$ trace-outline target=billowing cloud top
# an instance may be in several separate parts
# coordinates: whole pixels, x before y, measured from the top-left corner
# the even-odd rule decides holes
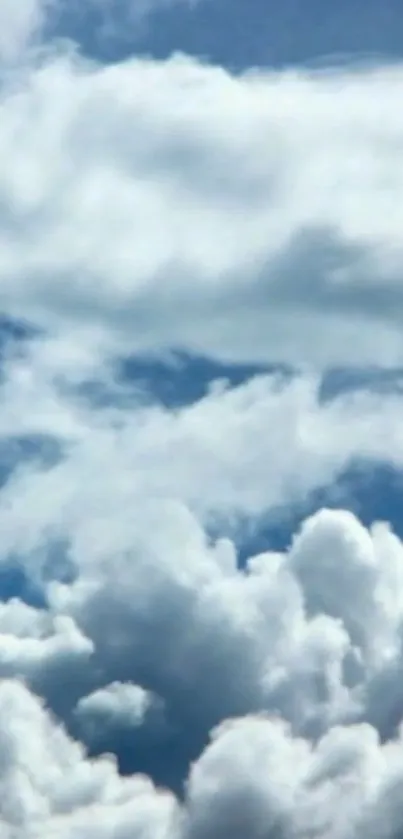
[[[401,479],[403,443],[401,378],[403,275],[401,233],[403,120],[400,106],[403,66],[379,63],[316,70],[263,68],[241,74],[183,54],[164,60],[137,56],[107,64],[89,58],[79,46],[48,36],[67,8],[28,0],[0,6],[0,838],[17,839],[394,839],[403,834],[402,784],[403,530],[357,515],[351,469],[382,464]],[[166,4],[106,3],[100,18],[140,22]],[[285,531],[274,545],[273,522]],[[181,393],[168,398],[174,377]],[[158,391],[156,370],[167,387]],[[296,520],[293,534],[283,522]]]

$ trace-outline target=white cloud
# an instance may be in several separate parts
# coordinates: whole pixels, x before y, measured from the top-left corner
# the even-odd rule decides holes
[[[89,761],[81,746],[71,740],[27,690],[16,683],[4,682],[0,686],[0,735],[1,751],[0,774],[0,826],[5,839],[50,839],[56,835],[64,839],[87,839],[94,837],[122,839],[129,835],[136,839],[242,839],[246,835],[253,839],[293,835],[297,837],[329,836],[341,839],[369,835],[375,839],[393,839],[402,829],[402,807],[399,793],[403,775],[402,739],[382,746],[374,729],[367,725],[335,728],[314,746],[307,741],[295,738],[282,722],[263,717],[248,717],[225,723],[215,732],[211,743],[192,769],[185,801],[181,806],[169,793],[157,791],[148,780],[140,776],[122,779],[110,757]]]
[[[77,712],[81,715],[91,714],[122,718],[130,724],[136,726],[140,725],[143,721],[151,700],[149,693],[137,685],[117,683],[116,682],[87,696],[80,700],[77,707]]]
[[[401,783],[403,768],[402,740],[381,747],[374,729],[369,726],[354,726],[350,728],[335,728],[320,741],[315,748],[305,741],[292,738],[281,722],[263,718],[243,719],[221,726],[211,745],[193,769],[190,781],[188,810],[189,822],[186,839],[221,839],[229,836],[240,839],[247,835],[253,839],[274,839],[285,836],[308,837],[337,837],[343,839],[368,835],[390,839],[400,834],[402,827],[402,808],[398,790]]]
[[[41,695],[46,695],[47,699],[62,714],[87,691],[91,690],[93,682],[91,672],[91,659],[94,652],[94,645],[78,628],[71,619],[51,614],[45,610],[37,610],[16,599],[0,604],[0,678],[4,680],[16,677],[21,678]]]
[[[97,412],[76,396],[75,387],[97,368],[82,353],[66,362],[65,356],[42,344],[27,358],[14,360],[6,367],[6,383],[0,395],[0,429],[3,434],[53,434],[61,442],[63,455],[50,469],[35,462],[19,466],[0,495],[0,525],[3,537],[0,553],[4,560],[11,554],[36,555],[51,538],[70,541],[74,555],[107,555],[118,547],[129,547],[138,530],[132,511],[146,509],[149,502],[175,500],[186,505],[206,522],[217,519],[235,523],[244,517],[259,517],[283,504],[301,503],[314,489],[333,482],[354,458],[370,458],[402,466],[402,403],[400,395],[372,395],[365,392],[342,396],[325,405],[319,402],[317,380],[301,377],[283,383],[275,376],[260,376],[233,390],[215,389],[196,404],[171,412],[155,404],[143,405],[135,390],[129,407],[111,407]],[[76,372],[82,362],[81,377]]]
[[[286,556],[254,559],[246,576],[236,570],[236,548],[227,538],[210,547],[203,528],[213,520],[224,522],[228,534],[240,518],[261,516],[283,502],[300,501],[321,483],[331,483],[354,457],[374,457],[401,465],[401,396],[360,393],[320,404],[315,381],[301,377],[286,381],[263,375],[233,390],[215,389],[201,401],[173,412],[133,400],[128,408],[113,405],[99,412],[77,396],[76,386],[99,372],[96,357],[79,342],[76,354],[68,353],[68,343],[41,340],[6,363],[0,405],[2,434],[53,433],[62,444],[61,458],[53,464],[23,463],[0,492],[1,557],[4,563],[17,556],[35,582],[42,581],[42,570],[63,550],[77,577],[70,586],[49,588],[52,619],[27,630],[22,641],[8,625],[3,629],[4,675],[22,675],[54,705],[60,702],[57,685],[62,668],[68,667],[70,690],[63,693],[62,706],[71,712],[75,702],[116,682],[133,682],[160,695],[167,705],[184,711],[189,694],[194,698],[184,716],[196,714],[195,725],[205,727],[230,714],[277,706],[300,729],[323,729],[333,720],[362,712],[368,687],[399,660],[401,615],[401,542],[381,527],[369,535],[350,514],[323,513],[307,523]],[[210,686],[208,698],[204,696],[206,678]],[[265,639],[271,638],[270,654]]]
[[[158,697],[138,685],[127,683],[113,682],[108,685],[80,698],[74,711],[75,717],[79,724],[81,734],[87,742],[97,745],[121,732],[132,738],[137,729],[145,729],[149,741],[151,740],[150,731],[153,728],[163,732],[165,728],[163,715],[164,711],[163,704]]]
[[[374,727],[342,726],[364,718],[384,731],[392,705],[395,724],[403,717],[400,682],[403,586],[402,543],[383,525],[368,531],[349,513],[323,510],[305,523],[287,552],[251,557],[245,571],[237,571],[236,548],[229,539],[211,543],[202,526],[208,514],[255,514],[333,477],[354,453],[398,459],[401,421],[401,397],[361,394],[320,405],[313,380],[300,378],[284,383],[264,376],[226,393],[217,389],[200,402],[171,413],[154,405],[108,408],[100,412],[83,403],[66,384],[80,385],[79,364],[83,361],[82,378],[96,371],[96,358],[79,343],[79,356],[70,355],[65,344],[39,341],[22,357],[8,359],[1,411],[4,431],[26,433],[46,427],[65,443],[62,461],[48,467],[22,467],[0,494],[2,553],[19,556],[35,580],[55,541],[66,545],[77,575],[69,586],[48,585],[49,613],[13,601],[0,609],[0,670],[3,677],[23,678],[69,725],[78,719],[81,735],[92,745],[96,723],[107,738],[113,727],[145,724],[144,709],[157,693],[180,742],[206,739],[209,727],[236,714],[246,718],[221,729],[193,766],[184,810],[169,796],[157,794],[144,778],[125,782],[108,763],[90,762],[65,734],[53,753],[54,727],[32,697],[15,683],[0,689],[13,696],[5,719],[13,735],[13,756],[31,741],[12,713],[23,716],[34,737],[27,753],[39,767],[46,749],[49,777],[56,778],[63,759],[63,785],[49,788],[45,767],[31,777],[30,763],[16,773],[8,756],[2,819],[12,838],[99,836],[160,836],[166,839],[221,839],[270,835],[334,836],[340,839],[363,836],[372,821],[374,837],[392,836],[402,823],[392,784],[401,772],[401,744],[380,747]],[[290,733],[279,723],[247,715],[271,711],[291,723]],[[323,736],[317,747],[295,736]],[[171,816],[181,811],[183,827],[171,827]],[[16,808],[20,825],[11,833]]]
[[[141,673],[146,687],[159,693],[169,706],[176,705],[191,724],[207,727],[226,717],[267,708],[280,711],[299,731],[321,731],[336,721],[364,714],[368,684],[400,659],[402,617],[402,545],[386,528],[375,528],[370,534],[348,513],[322,511],[306,524],[288,553],[282,556],[268,554],[251,560],[245,573],[221,558],[222,545],[210,549],[192,519],[170,508],[154,522],[141,511],[141,521],[148,538],[132,536],[132,548],[88,568],[83,555],[80,577],[72,587],[52,589],[53,608],[72,617],[96,648],[98,665],[102,662],[104,680],[137,681]],[[400,693],[397,673],[394,694]]]
[[[146,688],[156,691],[171,706],[181,710],[194,725],[206,727],[229,715],[267,707],[277,708],[300,729],[327,726],[333,720],[362,712],[367,682],[400,656],[401,598],[401,544],[388,531],[376,530],[371,536],[348,514],[323,512],[306,525],[287,556],[278,557],[269,554],[250,562],[248,574],[237,572],[230,544],[221,543],[210,549],[201,530],[184,510],[155,503],[153,509],[137,508],[137,521],[119,550],[119,540],[100,551],[97,541],[85,543],[77,557],[79,576],[73,586],[50,588],[53,613],[71,617],[86,639],[82,652],[87,658],[73,658],[70,667],[71,707],[78,690],[88,691],[88,684],[144,679]],[[57,698],[57,674],[66,663],[57,637],[41,643],[45,651],[55,648],[54,656],[47,659],[47,682],[40,673],[30,683]],[[39,648],[39,641],[12,641],[9,631],[2,641],[3,648],[13,652],[12,674],[31,675],[24,661]],[[338,590],[334,584],[332,563],[340,562]],[[90,650],[96,651],[92,676]],[[89,678],[83,680],[81,660]],[[86,699],[82,711],[94,700]]]
[[[0,61],[12,62],[21,58],[26,50],[40,35],[48,13],[52,0],[16,0],[1,0],[0,7]]]
[[[397,792],[403,776],[402,740],[380,744],[402,721],[403,543],[383,524],[367,529],[348,512],[321,510],[302,525],[287,551],[250,557],[244,571],[237,568],[236,525],[243,517],[255,519],[283,504],[304,501],[311,491],[335,480],[355,457],[380,459],[402,467],[402,395],[359,393],[320,403],[316,376],[258,377],[235,389],[216,387],[197,403],[170,412],[116,380],[114,361],[117,352],[181,347],[232,359],[285,360],[296,364],[401,363],[403,346],[400,331],[402,249],[400,216],[403,188],[398,159],[403,136],[400,100],[403,72],[401,66],[319,73],[254,73],[240,78],[182,57],[163,63],[139,60],[104,68],[61,54],[19,74],[18,89],[3,84],[0,103],[0,308],[44,328],[46,334],[9,353],[1,367],[0,437],[44,435],[61,446],[53,462],[22,462],[0,490],[0,560],[21,562],[30,579],[42,585],[48,608],[36,609],[14,600],[0,607],[0,833],[7,839],[222,839],[392,838],[403,831],[403,814]],[[122,778],[111,759],[90,760],[71,732],[93,745],[95,728],[146,731],[152,709],[162,716],[183,763],[194,761],[183,803],[155,789],[147,777]],[[15,24],[14,58],[36,31],[26,8],[25,24]],[[82,391],[94,380],[106,388],[111,403],[96,409]],[[61,557],[73,573],[68,585],[49,581],[49,562]],[[212,522],[228,534],[214,543],[207,534]],[[204,751],[210,728],[219,725]]]
[[[43,634],[36,638],[33,632],[33,627],[30,627],[30,633],[22,637],[2,633],[0,637],[0,672],[3,678],[17,674],[22,675],[30,681],[37,684],[42,680],[46,672],[50,670],[55,662],[61,670],[67,671],[71,660],[76,668],[82,663],[86,666],[93,650],[93,644],[81,634],[70,619],[50,621],[45,613],[43,617]]]
[[[29,693],[16,683],[3,682],[0,687],[0,734],[1,750],[0,773],[0,829],[5,839],[50,839],[56,835],[64,839],[88,839],[93,836],[124,839],[129,834],[135,839],[175,839],[174,825],[177,806],[169,794],[158,794],[147,779],[140,777],[125,780],[119,777],[113,759],[106,758],[93,762],[86,758],[83,748],[71,740]]]
[[[401,66],[311,73],[300,70],[276,73],[263,71],[239,77],[184,57],[161,63],[139,60],[102,68],[63,56],[29,73],[24,87],[1,95],[1,156],[4,162],[0,179],[1,307],[57,328],[78,323],[87,331],[98,329],[109,338],[138,350],[174,345],[234,358],[289,360],[296,364],[363,363],[396,364],[402,361],[400,325],[402,260],[400,211],[403,193],[398,154],[403,136],[400,102]]]

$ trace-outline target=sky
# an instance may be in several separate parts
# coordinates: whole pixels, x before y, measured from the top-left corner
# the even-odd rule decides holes
[[[0,0],[0,839],[396,839],[403,837],[403,690],[403,332],[402,166],[403,8],[396,0],[103,0]]]

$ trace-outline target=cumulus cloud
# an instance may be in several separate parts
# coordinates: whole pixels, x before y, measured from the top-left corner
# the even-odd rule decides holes
[[[402,408],[400,394],[385,397],[364,392],[342,396],[323,405],[318,396],[319,382],[313,378],[299,377],[284,381],[276,376],[259,376],[236,388],[215,388],[202,400],[172,412],[155,403],[147,404],[135,388],[128,405],[113,402],[98,411],[80,395],[87,377],[99,372],[91,355],[56,353],[53,344],[39,344],[27,358],[12,359],[6,369],[7,378],[0,396],[0,429],[5,439],[13,435],[50,434],[59,441],[61,453],[51,464],[33,462],[22,464],[9,478],[0,497],[1,555],[5,561],[10,555],[33,556],[39,571],[41,550],[49,542],[70,543],[71,554],[106,555],[116,547],[128,547],[139,532],[133,512],[156,500],[175,500],[188,506],[206,523],[261,517],[280,505],[302,502],[312,491],[335,480],[354,458],[380,460],[401,466]]]
[[[25,349],[12,353],[4,365],[0,412],[3,434],[52,433],[60,442],[60,457],[49,463],[20,464],[0,492],[1,561],[17,558],[33,581],[42,586],[46,608],[37,609],[14,599],[0,609],[0,671],[15,706],[39,732],[31,750],[36,757],[57,729],[33,695],[40,696],[71,733],[58,735],[75,756],[72,785],[86,800],[69,798],[69,815],[61,814],[41,775],[32,782],[29,766],[18,775],[7,757],[7,790],[11,790],[1,816],[11,837],[87,835],[102,824],[106,835],[161,836],[165,839],[225,839],[238,836],[359,836],[373,823],[373,836],[394,836],[402,822],[393,784],[399,779],[401,740],[381,746],[382,737],[396,735],[403,713],[400,679],[402,656],[402,543],[385,524],[366,529],[350,512],[321,510],[304,522],[287,550],[250,557],[240,569],[233,525],[242,516],[258,517],[282,502],[300,498],[324,481],[331,481],[354,456],[375,457],[400,463],[401,395],[359,392],[321,403],[314,378],[260,376],[234,389],[217,386],[200,402],[170,411],[133,390],[129,403],[113,400],[101,408],[82,394],[83,383],[101,373],[96,345],[79,341],[74,354],[67,339],[34,338]],[[154,791],[150,781],[135,778],[126,782],[104,759],[90,761],[71,738],[80,736],[93,751],[130,744],[133,767],[143,768],[145,742],[158,753],[173,750],[182,783],[192,762],[184,803]],[[52,563],[61,551],[70,568],[70,581],[62,584],[52,579]],[[213,540],[208,530],[213,521],[226,536]],[[25,789],[18,830],[12,820]],[[111,772],[111,794],[97,778]],[[88,803],[83,790],[95,783],[97,791]],[[174,785],[166,762],[162,780]],[[209,730],[219,728],[208,746]],[[67,768],[65,790],[72,789]],[[104,369],[106,385],[112,369]]]
[[[0,731],[1,750],[0,777],[0,824],[3,835],[9,839],[38,839],[57,835],[66,839],[91,836],[122,837],[130,835],[139,839],[175,837],[176,805],[172,797],[167,794],[158,794],[147,779],[140,777],[124,780],[119,778],[113,759],[106,758],[93,762],[86,759],[83,748],[68,738],[59,725],[52,721],[37,699],[16,683],[3,682],[0,687],[1,726]]]
[[[70,618],[51,614],[46,610],[33,608],[17,599],[13,599],[7,603],[0,603],[0,679],[7,679],[17,677],[25,682],[40,695],[46,695],[48,701],[62,714],[87,691],[91,690],[93,682],[89,667],[94,650],[94,645],[79,629]]]
[[[382,746],[374,729],[367,725],[335,728],[315,745],[294,736],[283,722],[263,717],[248,717],[223,724],[215,731],[212,742],[192,768],[184,803],[180,805],[169,793],[157,791],[147,779],[139,776],[123,779],[117,773],[113,758],[88,759],[82,747],[71,740],[32,694],[16,683],[3,682],[0,687],[0,739],[2,746],[0,770],[0,826],[6,839],[47,839],[57,834],[64,839],[97,836],[142,839],[222,839],[226,837],[259,839],[292,836],[335,836],[345,839],[367,834],[388,839],[400,834],[402,823],[402,811],[399,793],[403,771],[402,744],[400,739]]]
[[[359,392],[320,402],[318,380],[302,377],[259,376],[236,388],[215,387],[199,402],[171,411],[133,391],[130,403],[115,401],[101,408],[85,398],[85,382],[103,371],[95,348],[78,341],[75,352],[67,340],[34,338],[24,350],[11,354],[4,366],[0,398],[2,435],[53,434],[60,444],[59,456],[50,462],[21,463],[0,492],[1,560],[6,564],[13,558],[23,565],[30,579],[42,587],[50,613],[19,605],[17,628],[23,614],[24,634],[10,627],[10,604],[4,606],[7,619],[2,638],[3,675],[24,678],[73,728],[79,718],[83,734],[90,742],[102,698],[104,727],[115,718],[111,705],[127,696],[127,684],[162,698],[168,728],[201,748],[210,727],[226,717],[270,708],[282,714],[299,733],[319,734],[335,722],[369,716],[384,731],[386,722],[379,696],[386,682],[399,719],[400,696],[398,685],[401,620],[401,543],[385,526],[368,533],[350,513],[323,512],[306,522],[287,553],[251,558],[245,571],[239,571],[235,539],[239,519],[262,517],[281,504],[302,501],[314,488],[331,481],[356,457],[380,459],[400,465],[401,395]],[[69,569],[70,583],[57,585],[56,559]],[[228,535],[212,543],[207,531],[212,528]]]
[[[152,520],[148,519],[147,544],[132,541],[132,557],[115,555],[113,564],[85,568],[84,561],[79,579],[70,587],[53,586],[50,598],[54,609],[72,617],[97,650],[97,665],[106,671],[100,677],[108,681],[141,681],[149,689],[157,692],[186,725],[200,726],[205,730],[228,716],[270,708],[289,719],[297,731],[311,732],[325,729],[333,721],[364,715],[368,684],[401,658],[402,543],[387,529],[378,527],[369,534],[350,513],[322,511],[307,522],[286,555],[267,554],[250,560],[245,571],[238,570],[225,545],[209,546],[190,518],[171,508],[158,518],[159,537],[150,536]]]
[[[161,728],[164,723],[164,705],[158,697],[138,685],[127,683],[113,682],[104,687],[99,689],[90,694],[80,698],[75,709],[75,715],[79,723],[82,736],[89,742],[96,746],[109,738],[118,736],[120,734],[131,736],[139,729]],[[149,748],[152,740],[149,729],[146,733]]]
[[[228,716],[269,708],[280,712],[293,723],[296,731],[319,732],[336,720],[365,716],[366,697],[373,681],[400,661],[402,550],[399,540],[384,527],[377,527],[369,534],[351,514],[322,511],[306,523],[287,554],[251,558],[245,571],[238,571],[234,547],[226,540],[210,546],[203,531],[185,507],[156,500],[133,508],[134,521],[130,529],[122,511],[118,520],[104,518],[109,529],[110,543],[87,507],[85,538],[71,543],[77,572],[76,581],[66,586],[51,583],[47,591],[52,613],[63,617],[86,640],[72,646],[84,655],[86,679],[82,677],[81,658],[73,658],[69,671],[70,695],[63,693],[64,708],[71,711],[78,692],[115,682],[137,682],[160,695],[173,719],[205,736],[210,726]],[[53,639],[43,646],[56,650],[47,662],[47,680],[36,677],[31,683],[53,703],[60,701],[56,675],[65,665],[64,646]],[[92,709],[95,720],[99,704],[112,712],[117,690],[105,693],[94,692],[78,709],[79,714]],[[26,676],[26,656],[38,646],[31,641],[12,643],[7,636],[3,645],[25,652],[25,658],[14,654],[13,673]]]
[[[402,773],[402,739],[382,747],[375,731],[370,726],[336,727],[313,747],[307,741],[291,737],[288,729],[281,722],[264,718],[246,718],[220,726],[211,745],[192,770],[189,786],[188,821],[186,836],[195,839],[220,839],[224,836],[239,839],[247,835],[256,839],[296,836],[301,837],[355,837],[364,835],[394,837],[401,833],[401,804],[398,791]]]
[[[386,523],[366,527],[347,510],[318,510],[302,523],[282,553],[263,545],[259,554],[240,560],[238,538],[244,522],[260,522],[282,506],[303,503],[315,489],[331,484],[356,458],[402,466],[402,398],[400,392],[374,393],[369,386],[322,401],[320,369],[336,364],[401,364],[402,254],[399,217],[403,191],[399,162],[403,125],[399,108],[403,71],[400,65],[337,69],[332,72],[261,71],[238,76],[182,56],[163,62],[136,59],[104,68],[58,48],[3,80],[0,97],[0,306],[6,318],[20,318],[30,334],[1,346],[0,439],[10,458],[0,488],[0,563],[20,566],[42,599],[39,607],[15,598],[0,605],[0,833],[7,839],[127,839],[325,839],[393,838],[403,833],[403,813],[398,792],[402,782],[403,544]],[[169,352],[177,347],[222,359],[288,363],[294,373],[256,376],[235,388],[216,381],[202,399],[169,410],[150,393],[117,375],[124,354]],[[20,16],[6,2],[1,8],[11,36],[0,52],[10,63],[34,40],[42,25],[39,5],[21,4]],[[130,749],[131,777],[123,777],[123,749]],[[150,778],[157,777],[182,795],[157,790]],[[23,456],[39,440],[48,444],[38,456]],[[119,759],[88,755],[113,750]],[[153,772],[151,750],[161,770]]]
[[[3,91],[0,105],[2,128],[0,152],[4,163],[0,180],[1,306],[5,311],[31,318],[48,328],[71,325],[138,350],[179,346],[232,359],[286,360],[296,364],[360,363],[397,364],[402,360],[400,325],[402,255],[400,237],[401,182],[399,156],[403,129],[399,106],[402,77],[401,65],[324,71],[257,72],[239,77],[181,56],[162,63],[149,60],[134,60],[103,68],[62,54],[29,73],[22,89]]]
[[[33,615],[27,634],[21,636],[2,631],[0,638],[0,671],[3,677],[8,677],[15,674],[22,675],[35,684],[40,682],[56,661],[65,678],[68,672],[70,659],[74,660],[75,665],[84,659],[86,665],[94,647],[75,627],[71,620],[58,619],[51,621],[46,613],[40,616],[44,620],[38,620],[38,615]],[[42,624],[40,634],[36,635],[37,624]],[[1,613],[0,619],[4,618]]]
[[[116,717],[125,721],[130,725],[139,726],[143,721],[147,710],[150,704],[150,695],[143,689],[136,685],[117,683],[112,683],[105,688],[101,689],[86,697],[80,700],[78,704],[77,711],[81,716],[98,714],[113,718]]]

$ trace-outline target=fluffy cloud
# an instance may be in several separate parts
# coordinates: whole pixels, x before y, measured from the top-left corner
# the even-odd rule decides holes
[[[123,514],[120,518],[120,535],[112,518],[103,517],[111,542],[105,542],[105,534],[86,508],[86,540],[72,544],[78,577],[66,587],[51,582],[47,591],[52,613],[59,616],[53,634],[70,621],[72,657],[68,672],[63,644],[55,638],[39,643],[29,639],[18,642],[6,635],[2,641],[13,669],[4,672],[23,676],[69,717],[79,693],[100,685],[87,699],[80,699],[76,714],[96,724],[100,711],[123,714],[133,688],[101,689],[112,682],[135,681],[160,695],[166,704],[168,719],[205,737],[209,728],[228,716],[271,708],[289,719],[297,731],[323,731],[334,721],[374,714],[372,699],[367,709],[367,694],[400,660],[402,549],[399,540],[384,527],[379,526],[369,533],[350,514],[322,511],[306,523],[287,554],[251,558],[245,572],[237,570],[235,550],[227,540],[210,546],[200,526],[182,506],[155,500],[133,510],[134,522],[129,530]],[[31,677],[26,662],[31,654],[36,665],[41,647],[46,663],[46,680],[41,669]],[[68,673],[69,689],[60,696],[57,680],[63,670]],[[396,700],[400,703],[397,672],[394,688]]]
[[[71,740],[27,690],[15,683],[3,682],[0,688],[0,740],[2,747],[0,770],[0,826],[6,839],[49,839],[56,835],[66,839],[82,839],[94,836],[142,839],[223,839],[249,836],[253,839],[288,837],[336,836],[345,839],[362,835],[392,839],[402,831],[402,811],[399,793],[403,774],[403,752],[401,738],[382,747],[374,729],[367,725],[335,728],[314,746],[302,739],[295,738],[282,722],[263,717],[252,717],[225,723],[214,734],[212,742],[192,769],[184,803],[180,806],[170,794],[159,792],[142,776],[125,779],[118,776],[114,762],[109,758],[89,760],[81,746]]]
[[[332,721],[365,714],[368,684],[401,658],[402,544],[385,528],[377,527],[370,534],[348,513],[322,511],[308,521],[288,552],[282,556],[268,554],[250,559],[245,572],[238,571],[227,544],[209,547],[201,531],[184,512],[171,507],[158,515],[158,537],[152,532],[157,509],[151,519],[142,511],[142,523],[147,524],[147,543],[141,534],[132,537],[131,553],[114,554],[113,563],[86,567],[83,555],[80,577],[69,587],[52,586],[50,595],[53,609],[71,617],[95,646],[101,680],[140,681],[149,689],[157,692],[185,725],[201,726],[205,730],[228,716],[269,708],[279,711],[300,731],[324,730]]]
[[[122,734],[130,736],[141,728],[160,727],[164,725],[163,715],[164,711],[163,704],[159,698],[138,685],[127,683],[113,682],[80,699],[75,709],[75,713],[80,726],[82,736],[96,747],[106,739]],[[150,731],[147,731],[148,746],[150,746]]]
[[[42,29],[52,2],[52,0],[19,0],[15,2],[11,0],[2,0],[0,7],[0,61],[10,62],[20,58],[27,48],[32,45],[33,41],[40,36]]]
[[[136,839],[174,839],[177,804],[168,794],[158,794],[147,779],[140,777],[124,780],[119,778],[113,760],[107,758],[93,762],[87,761],[83,748],[69,739],[60,727],[50,719],[38,701],[24,688],[15,683],[3,682],[0,688],[1,725],[0,730],[1,753],[0,774],[0,826],[5,839],[50,839],[55,835],[68,839],[95,836],[123,838],[129,834]]]
[[[6,316],[23,319],[29,336],[2,343],[0,398],[0,450],[7,453],[0,493],[0,559],[4,570],[17,563],[42,599],[39,607],[14,599],[0,605],[0,833],[7,839],[127,839],[324,839],[392,839],[403,832],[403,813],[398,793],[402,780],[403,544],[385,523],[366,528],[347,510],[320,510],[301,524],[286,550],[238,559],[238,538],[244,522],[259,522],[282,506],[303,503],[315,489],[333,482],[354,459],[385,461],[402,468],[402,397],[398,390],[379,395],[366,388],[322,401],[318,369],[335,364],[401,364],[402,253],[399,216],[403,193],[399,162],[403,123],[398,106],[403,77],[401,66],[274,73],[261,71],[240,76],[180,56],[163,63],[140,59],[104,68],[59,49],[4,76],[0,96],[0,307]],[[178,347],[230,360],[275,361],[317,368],[297,375],[258,375],[235,389],[216,382],[202,399],[169,411],[150,393],[117,375],[124,353],[165,352]],[[40,6],[21,4],[20,17],[6,2],[1,12],[11,34],[2,58],[14,60],[41,27]],[[130,752],[130,771],[149,773],[123,777],[124,749]],[[157,778],[182,795],[157,790],[150,778]],[[88,755],[112,749],[118,760]]]
[[[275,376],[260,376],[235,389],[215,388],[197,403],[172,412],[156,404],[147,404],[135,387],[128,405],[113,402],[98,411],[80,395],[87,376],[94,371],[92,359],[80,353],[65,357],[42,343],[27,358],[12,360],[6,368],[7,376],[0,399],[0,428],[6,440],[14,435],[51,435],[59,442],[61,453],[51,464],[22,463],[9,479],[0,497],[0,526],[3,534],[0,555],[5,561],[11,555],[34,556],[38,566],[38,553],[49,540],[71,543],[72,554],[106,555],[116,547],[129,547],[138,530],[133,513],[155,500],[183,502],[207,523],[260,517],[282,504],[300,503],[316,488],[331,483],[354,458],[370,458],[401,465],[402,408],[400,395],[378,396],[365,392],[339,397],[326,404],[320,403],[317,380],[299,376],[286,382]]]
[[[21,608],[26,613],[25,618],[32,617],[27,622],[24,634],[19,634],[15,626],[8,633],[4,631],[3,620],[8,618],[8,606],[2,605],[0,615],[1,626],[0,645],[0,672],[3,678],[17,674],[22,675],[34,684],[42,685],[50,670],[55,663],[63,676],[67,680],[71,661],[74,662],[74,670],[82,663],[87,664],[93,650],[93,646],[76,628],[71,620],[56,619],[52,621],[47,613],[37,614],[32,610],[15,601],[11,604],[17,611]]]
[[[130,725],[136,726],[142,723],[151,701],[150,695],[140,687],[136,685],[117,683],[112,683],[105,688],[97,691],[79,701],[77,710],[79,714],[83,716],[97,714],[107,717],[116,718],[125,722]]]
[[[280,722],[263,718],[246,718],[222,726],[217,732],[211,745],[193,769],[190,780],[188,810],[189,821],[186,836],[193,839],[219,839],[230,836],[239,839],[247,835],[256,839],[286,837],[356,837],[366,835],[393,838],[401,833],[401,802],[398,791],[402,776],[403,755],[401,738],[381,748],[375,731],[369,726],[337,727],[322,738],[314,749],[306,740],[291,738],[289,730]]]
[[[399,317],[402,301],[400,219],[403,186],[398,163],[403,127],[399,110],[402,67],[340,68],[331,72],[258,72],[240,77],[180,56],[163,63],[138,59],[103,68],[62,54],[28,73],[23,84],[2,91],[0,152],[4,164],[0,178],[1,306],[5,311],[32,318],[49,329],[69,325],[139,350],[178,346],[234,359],[287,360],[295,364],[360,363],[397,364],[403,359]]]
[[[303,524],[287,551],[250,557],[244,569],[239,568],[236,546],[228,537],[213,541],[206,531],[212,521],[230,536],[238,517],[260,515],[284,501],[300,498],[323,481],[331,481],[353,456],[371,456],[399,462],[402,397],[361,392],[321,403],[314,379],[260,376],[233,390],[217,386],[200,402],[170,412],[133,390],[129,402],[112,399],[101,408],[82,395],[83,384],[100,373],[97,349],[79,340],[74,354],[68,341],[36,339],[11,354],[3,368],[0,411],[3,435],[52,434],[61,446],[57,459],[20,464],[0,492],[1,561],[16,557],[32,580],[43,587],[47,608],[37,609],[13,600],[0,609],[0,676],[15,679],[0,688],[9,698],[4,718],[13,734],[12,758],[6,757],[2,820],[11,837],[86,836],[103,828],[103,835],[199,839],[245,836],[360,836],[373,824],[373,837],[394,836],[402,825],[394,787],[401,775],[401,740],[381,746],[378,735],[395,735],[403,714],[400,678],[402,655],[402,544],[385,524],[366,530],[350,512],[321,510]],[[71,738],[80,736],[91,749],[130,747],[133,767],[143,769],[145,743],[158,754],[169,752],[183,783],[193,762],[183,806],[170,795],[157,793],[145,778],[122,779],[110,762],[89,760]],[[41,749],[46,749],[49,777],[57,778],[63,760],[64,786],[56,789],[43,768],[35,775],[18,756],[30,741],[27,759],[41,766]],[[68,727],[69,735],[61,731],[19,681],[23,680]],[[52,580],[55,557],[69,564],[71,581],[62,584]],[[32,727],[32,742],[18,721],[13,712]],[[165,782],[174,786],[167,761],[163,774]],[[62,792],[68,799],[68,816],[59,801]],[[105,368],[104,386],[109,386],[112,370]],[[206,745],[211,728],[219,725],[210,745]],[[51,751],[54,736],[64,744]],[[278,722],[260,714],[277,714]]]

